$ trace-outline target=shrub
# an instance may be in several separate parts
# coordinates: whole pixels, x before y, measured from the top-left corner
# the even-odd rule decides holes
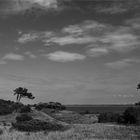
[[[124,122],[124,123],[129,124],[136,124],[140,123],[140,107],[130,107],[126,109],[123,114]]]
[[[26,113],[31,112],[31,107],[28,105],[24,106],[20,109],[20,111],[18,112],[22,113]]]
[[[11,110],[16,111],[20,110],[23,106],[24,107],[25,106],[21,103],[15,103],[11,106]]]
[[[10,107],[15,103],[13,102],[8,100],[8,101],[0,99],[0,115],[5,115],[9,114],[13,112],[13,109]]]
[[[111,122],[118,122],[119,117],[120,115],[116,113],[108,112],[110,113],[100,113],[98,117],[98,122],[102,123]]]
[[[0,115],[6,115],[12,113],[13,109],[12,111],[11,108],[9,106],[3,105],[4,106],[0,106]]]
[[[56,102],[51,102],[47,103],[40,103],[36,105],[34,105],[37,110],[40,110],[44,108],[55,109],[60,110],[64,110],[67,108],[65,106],[60,103]]]
[[[3,133],[3,130],[1,128],[0,130],[0,135],[4,134]]]
[[[32,117],[27,114],[21,114],[21,115],[16,117],[16,121],[19,122],[23,122],[32,120]]]
[[[136,106],[140,106],[140,100],[139,102],[135,103]]]
[[[20,122],[12,123],[12,126],[16,129],[20,131],[29,131],[27,132],[32,131],[39,131],[46,130],[51,131],[62,130],[65,128],[60,124],[49,122],[43,121],[35,119],[27,121],[23,122],[18,123]]]
[[[124,124],[125,123],[124,118],[124,116],[123,115],[119,115],[117,121],[117,123],[122,124]]]

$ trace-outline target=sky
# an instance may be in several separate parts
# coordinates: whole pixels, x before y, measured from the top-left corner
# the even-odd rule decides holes
[[[8,100],[13,100],[17,99],[13,95],[13,90],[18,87],[25,87],[37,97],[31,101],[27,99],[21,99],[25,103],[34,103],[54,101],[55,102],[60,102],[64,104],[129,104],[134,103],[140,100],[140,93],[136,89],[137,84],[140,82],[140,0],[69,0],[1,0],[0,3],[0,98]]]

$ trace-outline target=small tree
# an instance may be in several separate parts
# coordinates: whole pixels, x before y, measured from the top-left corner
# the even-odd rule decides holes
[[[13,92],[15,93],[13,94],[17,96],[16,100],[18,101],[16,102],[20,102],[21,98],[23,98],[34,99],[35,97],[31,94],[33,93],[28,92],[28,89],[20,87],[16,88]]]
[[[137,90],[139,90],[140,88],[140,82],[137,86]]]

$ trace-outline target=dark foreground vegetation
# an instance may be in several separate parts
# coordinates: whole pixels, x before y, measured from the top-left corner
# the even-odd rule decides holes
[[[16,129],[20,131],[25,131],[29,132],[32,131],[36,131],[49,130],[47,131],[52,130],[50,131],[63,130],[64,128],[64,126],[60,124],[52,122],[43,121],[43,120],[34,119],[30,116],[27,114],[20,114],[20,115],[16,117],[16,122],[11,124],[13,125],[12,126]]]
[[[134,107],[130,107],[125,110],[122,114],[109,112],[110,113],[100,113],[98,118],[98,122],[102,123],[111,122],[115,122],[119,124],[138,124],[139,126],[140,122],[140,106],[136,106]]]
[[[20,131],[34,132],[35,131],[43,131],[45,130],[50,131],[54,131],[59,130],[59,131],[67,129],[66,127],[61,124],[57,123],[56,121],[44,120],[43,117],[45,118],[45,114],[44,116],[42,116],[38,113],[43,111],[40,110],[44,109],[48,109],[60,111],[58,110],[64,110],[65,108],[65,106],[57,102],[58,103],[53,102],[47,103],[41,103],[33,105],[25,105],[21,103],[18,102],[8,101],[0,99],[0,115],[2,116],[9,115],[13,113],[16,115],[15,120],[13,120],[12,125],[13,128]],[[35,118],[38,117],[39,117],[39,119]],[[38,109],[39,111],[39,112],[37,111]]]

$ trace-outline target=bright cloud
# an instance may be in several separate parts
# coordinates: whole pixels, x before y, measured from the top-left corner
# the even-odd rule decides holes
[[[60,62],[68,62],[78,60],[83,60],[87,57],[85,56],[77,53],[73,53],[61,51],[55,51],[57,52],[50,53],[44,56],[49,57],[47,58],[53,61]]]
[[[24,60],[24,56],[23,56],[19,54],[11,53],[9,53],[5,55],[2,59],[3,60],[7,60],[20,61]]]
[[[29,33],[27,34],[23,34],[18,40],[19,43],[26,43],[31,41],[35,41],[37,38],[38,40],[39,34],[33,33]]]

